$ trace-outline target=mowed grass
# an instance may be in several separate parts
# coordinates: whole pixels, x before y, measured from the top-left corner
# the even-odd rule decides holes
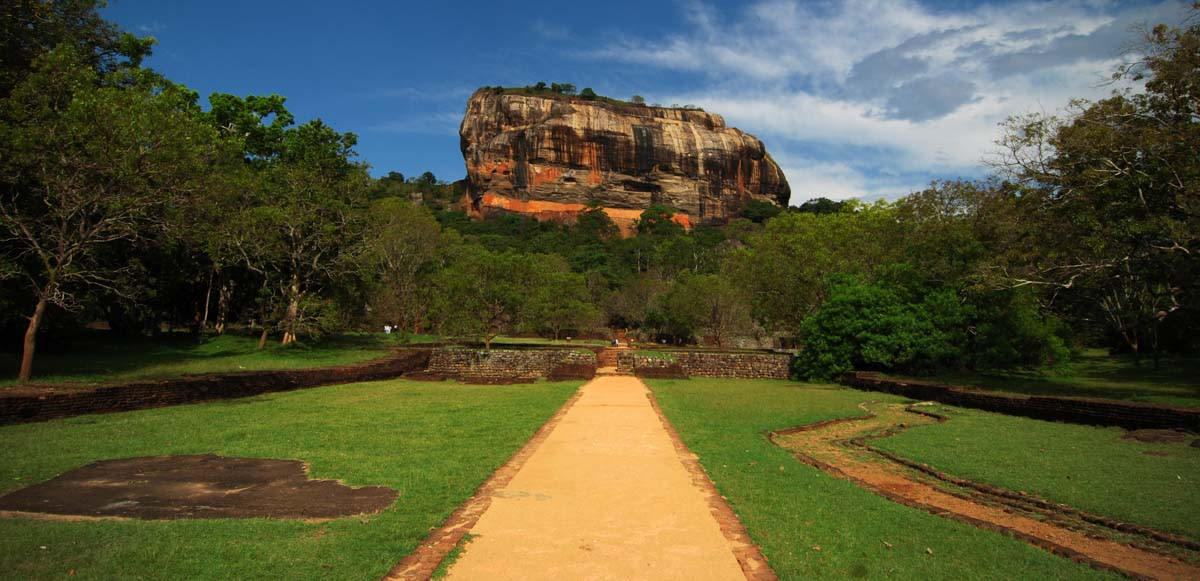
[[[961,477],[1035,495],[1109,517],[1200,539],[1200,501],[1195,496],[1200,487],[1200,448],[1190,447],[1195,435],[1180,443],[1145,443],[1122,440],[1126,430],[1040,421],[969,409],[940,406],[933,409],[951,418],[947,423],[914,427],[893,437],[873,441],[873,445]]]
[[[519,448],[580,385],[580,381],[504,386],[479,386],[394,380],[326,387],[220,402],[0,427],[0,490],[13,490],[96,460],[158,455],[218,453],[226,456],[299,459],[309,463],[311,477],[338,479],[351,486],[384,485],[400,491],[396,502],[380,514],[314,523],[277,519],[68,522],[0,518],[0,576],[11,578],[65,577],[73,571],[82,578],[232,579],[378,579],[407,554]]]
[[[141,379],[159,379],[191,374],[320,367],[356,363],[384,356],[393,348],[402,345],[395,339],[383,334],[349,334],[329,337],[319,342],[282,346],[273,340],[262,350],[257,349],[258,338],[243,335],[197,336],[183,333],[169,334],[153,338],[115,337],[103,330],[86,334],[66,345],[53,349],[43,349],[37,352],[34,365],[34,382],[47,384],[120,382]],[[21,353],[0,353],[0,386],[14,385]]]
[[[1200,358],[1164,357],[1156,370],[1150,357],[1143,356],[1139,366],[1131,355],[1110,356],[1102,349],[1087,349],[1073,360],[1066,371],[1016,372],[980,374],[976,373],[954,373],[937,376],[940,381],[974,386],[988,390],[1019,394],[1101,398],[1200,407]]]
[[[1014,539],[896,504],[802,463],[767,440],[763,432],[864,413],[855,406],[864,400],[903,401],[898,397],[780,381],[691,379],[687,380],[647,380],[663,410],[730,503],[781,579],[822,578],[928,579],[939,578],[1102,578],[1110,575],[1058,557]]]

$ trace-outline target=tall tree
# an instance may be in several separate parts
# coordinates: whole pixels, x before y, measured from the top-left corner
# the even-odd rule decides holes
[[[122,292],[116,281],[123,269],[99,263],[98,254],[106,245],[138,238],[159,223],[165,209],[190,194],[215,136],[196,120],[195,94],[142,69],[126,69],[101,77],[75,49],[65,45],[36,59],[33,69],[0,104],[0,171],[0,230],[5,236],[5,262],[25,279],[35,302],[26,332],[19,380],[25,382],[31,378],[38,329],[50,304],[72,309],[78,289],[90,286]]]
[[[1055,289],[1092,304],[1092,316],[1102,316],[1131,352],[1157,351],[1158,329],[1167,319],[1196,316],[1200,252],[1200,146],[1200,26],[1194,23],[1184,30],[1160,25],[1148,33],[1141,60],[1119,71],[1116,76],[1145,82],[1145,92],[1120,91],[1098,102],[1073,101],[1064,120],[1039,114],[1010,118],[1000,141],[1001,151],[994,163],[1003,173],[1027,186],[1031,213],[1026,223],[1040,227],[1030,235],[1038,237],[1046,251],[1038,258],[1013,265],[1008,275],[1013,286],[1032,285]]]
[[[293,343],[301,332],[317,333],[323,330],[322,315],[330,315],[333,304],[329,293],[348,283],[351,274],[357,272],[369,181],[364,165],[353,161],[356,138],[352,133],[338,133],[318,119],[289,130],[284,134],[281,155],[261,169],[258,199],[238,217],[233,240],[244,264],[263,277],[273,321],[282,334],[281,343]],[[264,325],[264,340],[270,329]]]

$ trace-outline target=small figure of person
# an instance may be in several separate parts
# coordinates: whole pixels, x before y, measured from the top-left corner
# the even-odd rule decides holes
[[[392,331],[392,326],[390,325],[384,325],[383,329],[384,329],[385,334],[389,334],[390,335]]]

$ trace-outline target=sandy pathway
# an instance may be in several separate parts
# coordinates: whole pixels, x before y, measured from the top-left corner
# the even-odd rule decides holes
[[[449,579],[745,579],[740,566],[710,509],[704,492],[694,484],[660,418],[648,400],[646,387],[635,377],[601,375],[581,388],[581,395],[506,487],[493,493],[490,505],[469,533],[475,537],[450,570]]]

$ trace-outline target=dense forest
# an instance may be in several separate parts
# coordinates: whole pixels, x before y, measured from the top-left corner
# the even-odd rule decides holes
[[[798,374],[822,379],[853,368],[925,372],[948,368],[993,369],[1063,364],[1081,344],[1157,356],[1200,349],[1200,221],[1200,24],[1148,30],[1138,60],[1114,73],[1134,87],[1099,101],[1074,101],[1060,114],[1013,117],[998,129],[990,179],[940,182],[894,201],[870,204],[815,199],[788,209],[752,202],[737,220],[685,230],[670,219],[672,208],[654,206],[642,213],[635,236],[623,239],[601,209],[583,211],[575,224],[542,223],[516,216],[477,222],[458,209],[464,188],[431,175],[372,178],[355,152],[356,137],[317,120],[296,121],[281,96],[213,94],[206,98],[142,65],[155,41],[126,33],[98,16],[95,1],[18,1],[0,9],[4,29],[0,39],[0,332],[5,350],[24,352],[20,378],[31,377],[37,345],[59,344],[100,321],[117,334],[249,332],[284,344],[348,330],[376,330],[387,324],[414,333],[491,339],[500,334],[537,333],[548,337],[602,335],[618,327],[649,341],[798,348]]]

